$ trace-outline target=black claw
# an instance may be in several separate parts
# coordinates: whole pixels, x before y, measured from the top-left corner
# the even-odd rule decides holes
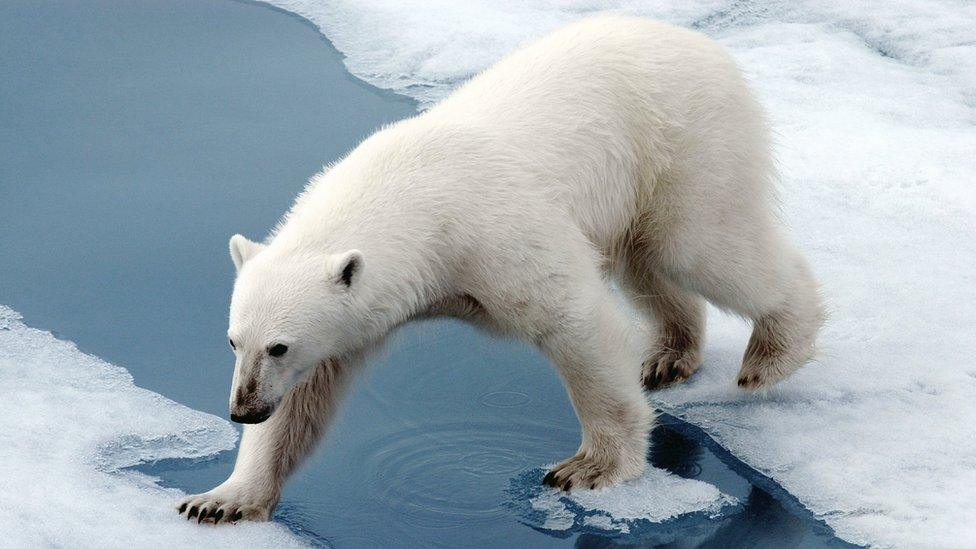
[[[224,510],[223,509],[219,509],[213,516],[214,516],[214,523],[216,524],[220,521],[224,514]]]
[[[202,522],[206,517],[208,512],[208,508],[202,508],[198,516],[198,524]]]
[[[182,514],[186,509],[188,504],[186,503],[184,503],[179,507],[178,512],[180,514]]]
[[[738,379],[738,385],[741,387],[746,387],[758,383],[760,377],[756,376],[751,376],[747,377]]]
[[[563,491],[570,491],[572,487],[572,481],[571,479],[567,479],[563,487],[562,488]]]
[[[592,490],[596,489],[596,483],[591,483],[590,488],[590,490]]]
[[[197,516],[199,510],[197,506],[192,506],[189,511],[188,514],[188,520],[192,518]]]
[[[542,481],[544,485],[552,487],[556,487],[556,477],[554,471],[549,471],[545,476]]]
[[[237,521],[241,519],[243,515],[241,511],[236,511],[238,512],[235,512],[232,518],[232,520],[236,522]]]
[[[653,371],[643,378],[643,385],[648,391],[666,387],[683,381],[688,379],[689,375],[686,370],[678,366],[676,361],[666,360],[664,362],[658,361],[653,363]]]
[[[646,377],[644,380],[644,384],[647,389],[652,390],[656,389],[660,384],[656,372],[654,375]]]

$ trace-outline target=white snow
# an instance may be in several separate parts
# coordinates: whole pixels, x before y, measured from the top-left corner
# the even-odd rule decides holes
[[[612,7],[659,17],[674,14],[687,21],[719,8],[723,2],[716,1],[683,7],[684,2],[657,0],[605,1],[595,0],[531,1],[509,0],[378,0],[367,2],[355,0],[271,0],[267,3],[300,15],[315,24],[346,57],[345,63],[350,72],[373,85],[403,93],[426,105],[442,98],[459,83],[490,64],[522,42],[539,36],[585,15]]]
[[[976,3],[966,0],[864,2],[840,0],[731,2],[501,0],[437,1],[271,0],[273,4],[308,18],[345,54],[349,70],[364,80],[417,98],[423,105],[446,95],[455,85],[521,43],[577,18],[606,9],[644,15],[700,29],[731,49],[768,108],[777,135],[784,216],[822,281],[832,316],[822,335],[822,356],[764,398],[741,393],[733,383],[748,332],[743,323],[712,312],[705,366],[688,385],[654,395],[655,403],[701,426],[738,457],[779,482],[843,538],[851,542],[883,546],[955,546],[976,543],[976,278]]]
[[[631,531],[630,526],[636,521],[659,523],[690,514],[703,514],[714,518],[736,504],[736,499],[719,491],[715,486],[698,480],[681,478],[661,469],[650,467],[641,478],[605,489],[566,492],[542,486],[535,477],[530,484],[537,493],[530,496],[529,502],[533,510],[543,512],[545,519],[540,526],[549,530],[568,530],[575,527],[586,526],[603,531],[627,534]]]
[[[183,493],[159,487],[154,477],[121,468],[167,458],[204,458],[234,447],[238,435],[229,423],[217,417],[190,409],[154,393],[134,386],[128,371],[80,352],[72,343],[59,340],[49,333],[27,327],[16,312],[0,304],[0,392],[3,402],[4,418],[0,428],[0,547],[76,547],[272,546],[298,546],[302,544],[285,527],[275,524],[241,524],[231,528],[197,525],[180,518],[173,507]]]

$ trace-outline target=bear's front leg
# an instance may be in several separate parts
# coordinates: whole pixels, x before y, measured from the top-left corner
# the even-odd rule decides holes
[[[220,522],[235,522],[239,520],[268,521],[280,495],[280,486],[262,486],[251,479],[242,476],[235,478],[233,474],[224,483],[205,493],[189,496],[178,504],[177,509],[180,514],[186,514],[188,520]]]
[[[308,420],[297,415],[301,410],[296,398],[291,398],[288,406],[283,405],[264,423],[245,426],[233,472],[223,483],[207,492],[186,497],[177,506],[177,511],[191,520],[221,522],[234,522],[239,520],[268,521],[280,497],[283,482],[287,475],[282,453],[295,434],[301,437],[305,446],[312,447],[318,437],[315,424],[310,424],[307,429],[303,423]],[[306,448],[291,448],[290,453],[301,452]]]
[[[556,465],[544,478],[544,484],[566,490],[577,488],[590,489],[600,488],[638,477],[645,471],[648,436],[655,417],[643,395],[638,376],[643,352],[640,336],[633,321],[626,315],[616,296],[603,284],[595,280],[592,285],[570,293],[566,299],[570,308],[555,316],[560,322],[548,327],[548,335],[540,340],[542,348],[549,354],[564,379],[582,428],[582,443],[576,455]]]
[[[283,483],[308,452],[312,450],[326,428],[354,372],[359,370],[360,358],[339,361],[334,360],[320,365],[288,393],[271,417],[263,423],[245,426],[234,470],[225,482],[206,493],[188,496],[176,505],[178,513],[199,522],[210,521],[215,523],[241,520],[264,521],[269,520],[279,499]]]

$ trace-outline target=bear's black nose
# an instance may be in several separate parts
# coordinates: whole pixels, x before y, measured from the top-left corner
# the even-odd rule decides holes
[[[272,412],[272,408],[263,408],[265,409],[252,410],[242,414],[231,413],[231,420],[238,423],[245,424],[255,424],[263,422],[269,418]]]

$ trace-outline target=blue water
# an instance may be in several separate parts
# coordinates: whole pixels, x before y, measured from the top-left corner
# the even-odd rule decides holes
[[[74,2],[6,0],[0,8],[0,302],[20,311],[29,323],[76,342],[81,349],[128,368],[138,384],[190,406],[225,417],[233,359],[225,342],[226,314],[233,274],[226,241],[235,232],[261,239],[313,172],[339,157],[379,126],[415,113],[413,102],[363,84],[344,71],[339,53],[304,20],[259,4],[227,0],[103,1]],[[640,529],[640,536],[617,540],[600,533],[549,532],[520,511],[517,499],[540,466],[571,455],[578,443],[578,426],[562,385],[541,355],[523,344],[491,338],[457,322],[435,321],[406,327],[356,384],[331,434],[289,484],[275,518],[315,544],[341,546],[607,546],[618,542],[638,545],[811,547],[843,545],[784,490],[737,461],[696,428],[668,416],[655,431],[651,463],[685,477],[703,479],[742,501],[738,509],[714,520],[703,517]],[[222,482],[233,466],[233,454],[202,463],[163,463],[145,467],[169,484],[194,493]]]

